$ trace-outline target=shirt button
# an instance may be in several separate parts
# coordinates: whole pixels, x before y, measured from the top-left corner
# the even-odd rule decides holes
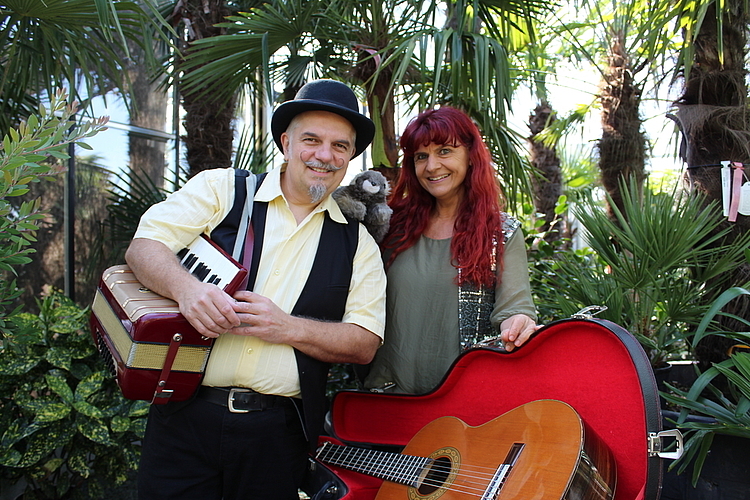
[[[275,270],[274,274],[277,276],[280,275],[280,271],[279,270]]]
[[[252,348],[248,348],[247,350],[247,354],[252,354],[253,349]]]

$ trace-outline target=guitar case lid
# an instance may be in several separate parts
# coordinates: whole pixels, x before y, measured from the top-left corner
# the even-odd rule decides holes
[[[595,319],[568,319],[554,322],[542,328],[523,346],[509,353],[496,349],[484,347],[469,349],[457,358],[443,381],[430,393],[419,395],[342,391],[334,397],[331,414],[333,437],[347,444],[372,444],[403,447],[417,431],[436,418],[447,415],[455,416],[472,426],[479,426],[512,409],[529,402],[542,399],[554,399],[567,403],[575,409],[582,419],[608,446],[614,455],[617,467],[616,500],[657,499],[660,493],[662,469],[661,459],[649,453],[649,436],[661,431],[661,416],[657,387],[649,360],[639,343],[628,331],[610,321]],[[355,491],[345,499],[373,498]],[[361,480],[361,488],[378,488],[371,481]],[[350,493],[359,486],[349,482]]]

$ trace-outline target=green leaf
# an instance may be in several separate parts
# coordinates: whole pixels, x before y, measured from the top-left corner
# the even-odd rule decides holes
[[[55,472],[57,470],[65,463],[65,460],[61,458],[53,458],[49,460],[42,466],[45,471],[49,473]]]
[[[81,381],[76,388],[75,396],[76,400],[83,401],[100,390],[105,380],[103,372],[99,371],[91,374]]]
[[[129,430],[130,426],[130,418],[120,416],[116,416],[112,418],[110,425],[112,432],[117,433],[121,433]]]
[[[0,448],[0,466],[11,467],[16,467],[22,458],[22,454],[18,451],[12,448]]]
[[[64,402],[70,405],[74,402],[73,392],[65,380],[65,375],[58,370],[52,370],[45,377],[50,389],[59,396],[61,397]]]
[[[60,402],[46,402],[36,407],[36,421],[43,423],[58,421],[67,417],[70,413],[72,407]]]
[[[42,433],[37,433],[29,439],[28,445],[24,454],[20,461],[16,465],[16,467],[29,467],[33,465],[37,465],[40,460],[55,449],[55,441]]]
[[[41,359],[28,357],[22,358],[11,358],[11,356],[0,358],[0,375],[8,377],[22,375],[27,373],[38,365]]]
[[[109,446],[114,444],[111,440],[107,427],[100,420],[82,419],[76,424],[76,428],[87,438],[93,442]]]
[[[147,423],[147,418],[139,418],[131,422],[131,431],[136,435],[141,437],[145,435],[145,431]]]
[[[35,421],[35,422],[28,423],[25,419],[20,418],[10,423],[0,440],[0,449],[9,447],[32,435],[36,432],[47,427],[46,425]]]
[[[92,374],[92,370],[91,367],[84,363],[72,363],[69,372],[76,380],[81,380]],[[85,355],[77,359],[82,359],[86,358],[92,354],[88,351]]]
[[[73,450],[67,460],[67,464],[70,469],[85,478],[89,477],[92,471],[88,464],[87,453],[85,449],[79,449],[77,450]]]
[[[104,417],[104,416],[101,410],[95,406],[85,401],[81,400],[76,400],[73,405],[76,411],[82,414],[96,419],[100,419]]]
[[[134,417],[143,417],[147,416],[150,408],[150,404],[145,401],[134,401],[127,416]]]
[[[71,354],[69,349],[63,348],[52,347],[45,353],[45,358],[50,364],[54,366],[65,370],[69,370],[71,363]]]
[[[560,215],[564,213],[568,208],[567,200],[567,196],[563,195],[559,196],[559,197],[555,206],[554,212],[556,215]]]

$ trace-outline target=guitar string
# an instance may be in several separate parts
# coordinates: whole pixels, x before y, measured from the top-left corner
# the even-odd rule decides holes
[[[425,477],[420,486],[426,486],[444,489],[450,491],[467,494],[478,494],[480,497],[487,489],[496,475],[498,469],[507,464],[500,464],[497,469],[484,466],[473,466],[467,465],[455,467],[436,466],[431,468],[431,470],[444,473],[449,477],[453,473],[457,471],[449,486],[445,487],[445,480],[431,480]],[[479,472],[479,469],[485,469],[491,473]],[[461,485],[455,483],[463,481]],[[472,471],[471,469],[477,470],[477,472]],[[411,476],[416,476],[412,473]]]
[[[412,466],[415,464],[402,464],[407,459],[411,459],[419,461],[427,461],[428,457],[422,457],[389,452],[385,452],[374,450],[368,450],[361,448],[352,448],[342,447],[342,449],[347,449],[353,451],[346,451],[347,457],[342,463],[337,463],[337,465],[344,465],[349,464],[353,467],[365,470],[374,470],[373,465],[381,465],[380,470],[393,466],[385,464],[389,457],[391,461],[395,460],[400,463],[401,469],[405,466]],[[479,474],[484,474],[490,478],[494,476],[496,469],[491,467],[465,464],[464,469],[469,470],[473,470],[480,478]],[[452,467],[446,468],[437,462],[431,469],[439,472],[450,473]],[[319,457],[324,461],[330,461],[332,453],[329,453],[327,449],[326,457]],[[373,456],[378,456],[382,459],[373,461]],[[351,456],[358,453],[362,456],[356,458]],[[384,456],[386,461],[382,460]],[[499,464],[498,468],[503,465]]]
[[[361,449],[345,453],[349,455],[358,453],[363,456],[355,458],[347,457],[347,464],[360,472],[365,472],[369,471],[378,477],[403,484],[411,485],[410,478],[415,478],[420,475],[403,469],[418,467],[420,472],[426,467],[426,458],[415,456]],[[500,464],[497,469],[485,466],[475,466],[466,464],[457,468],[452,465],[448,467],[437,464],[433,465],[429,470],[446,474],[446,480],[456,469],[458,471],[450,486],[444,489],[450,491],[469,494],[476,493],[484,493],[495,476],[499,468],[507,464]],[[385,456],[394,459],[398,459],[400,469],[386,474],[381,466],[380,474],[376,474],[372,461],[367,461],[373,455]],[[445,481],[425,479],[420,485],[441,488]],[[454,484],[460,479],[466,483],[460,486]],[[329,456],[319,458],[325,461]],[[407,458],[413,463],[405,463]],[[483,473],[482,469],[488,471]]]

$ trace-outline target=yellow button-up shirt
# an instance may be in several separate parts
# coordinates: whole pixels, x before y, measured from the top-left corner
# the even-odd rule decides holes
[[[347,223],[337,204],[329,195],[298,226],[279,185],[283,169],[271,170],[255,195],[255,200],[269,202],[263,247],[254,291],[269,298],[285,312],[290,313],[299,297],[313,264],[326,211],[335,222]],[[226,217],[234,201],[234,169],[213,169],[198,174],[164,201],[151,207],[142,218],[135,236],[160,241],[177,253],[201,233],[209,234]],[[297,397],[299,393],[299,380],[293,348],[285,344],[271,344],[256,337],[224,334],[215,341],[209,360],[203,385],[247,387],[262,393]],[[351,282],[343,322],[356,324],[383,338],[385,319],[385,277],[378,247],[364,227],[360,224],[357,250],[354,258]]]

